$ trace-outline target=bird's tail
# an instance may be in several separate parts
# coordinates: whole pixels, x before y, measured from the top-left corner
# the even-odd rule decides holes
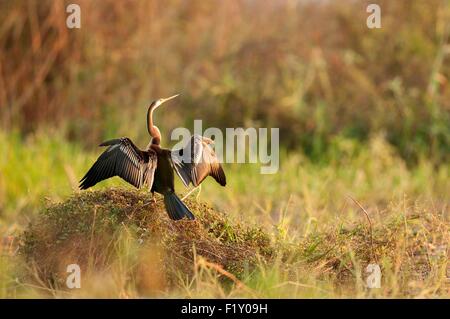
[[[183,218],[186,215],[189,220],[194,220],[195,218],[193,214],[174,192],[166,192],[164,195],[164,202],[166,209],[167,212],[169,216],[172,220],[179,220]]]

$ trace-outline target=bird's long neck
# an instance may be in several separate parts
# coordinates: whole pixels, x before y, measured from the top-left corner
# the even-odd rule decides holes
[[[147,125],[148,131],[151,137],[152,137],[151,144],[155,144],[159,145],[161,140],[161,135],[158,128],[153,124],[153,112],[155,108],[151,106],[148,108],[147,117]]]

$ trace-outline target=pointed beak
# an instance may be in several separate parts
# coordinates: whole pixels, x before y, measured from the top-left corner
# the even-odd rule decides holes
[[[181,94],[177,94],[170,97],[166,98],[163,98],[161,104],[166,102],[180,95]]]

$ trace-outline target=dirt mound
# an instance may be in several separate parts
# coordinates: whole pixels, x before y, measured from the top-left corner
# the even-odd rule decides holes
[[[230,222],[225,215],[204,204],[189,200],[185,201],[196,216],[196,221],[183,220],[175,222],[168,218],[160,196],[155,204],[148,192],[120,189],[111,189],[103,191],[89,191],[76,194],[64,202],[50,205],[29,226],[22,236],[21,252],[31,269],[34,277],[54,288],[64,288],[67,275],[67,265],[78,264],[82,272],[89,273],[109,271],[119,264],[127,263],[127,276],[145,285],[145,280],[171,282],[176,278],[184,277],[188,278],[195,270],[195,261],[199,259],[206,261],[224,273],[237,278],[261,260],[268,260],[273,254],[270,238],[262,229],[249,227]]]

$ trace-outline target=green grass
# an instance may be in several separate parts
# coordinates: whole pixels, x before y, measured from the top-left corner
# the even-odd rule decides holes
[[[192,206],[198,201],[207,203],[231,222],[223,224],[220,232],[214,235],[232,242],[239,237],[234,225],[240,223],[249,227],[261,227],[270,239],[272,248],[277,252],[269,264],[261,258],[252,271],[238,272],[217,260],[211,260],[200,253],[192,262],[193,273],[187,278],[184,271],[177,276],[174,285],[167,285],[163,282],[149,283],[158,287],[157,293],[151,289],[150,296],[225,297],[449,297],[447,248],[442,249],[449,241],[449,165],[433,166],[426,158],[422,158],[415,167],[407,167],[404,162],[381,136],[373,136],[367,144],[361,144],[350,139],[335,137],[332,146],[318,163],[301,154],[282,152],[280,173],[272,175],[260,175],[258,165],[226,164],[225,169],[229,183],[224,189],[211,180],[205,182],[197,199],[197,191],[191,194],[189,200]],[[93,273],[89,285],[76,293],[59,290],[33,278],[27,281],[25,274],[30,272],[29,266],[14,253],[18,243],[18,236],[27,226],[29,221],[39,220],[45,207],[53,203],[64,202],[76,191],[77,182],[102,150],[86,151],[76,144],[68,143],[57,134],[40,133],[23,140],[18,135],[0,132],[0,233],[3,238],[0,248],[0,297],[57,296],[137,297],[143,290],[126,276],[139,265],[145,265],[156,257],[142,255],[136,247],[135,236],[117,224],[120,229],[113,241],[117,253],[109,260],[110,272]],[[382,289],[370,290],[364,287],[365,266],[374,259],[381,264],[383,271]],[[111,187],[130,189],[122,180],[114,179],[94,187],[99,190]],[[141,270],[157,278],[162,277],[160,268]],[[351,198],[355,199],[366,210],[371,222],[370,228],[364,211]],[[177,181],[177,189],[180,194],[188,192]],[[114,200],[106,211],[114,215]],[[223,284],[223,277],[231,280],[228,284]],[[227,276],[238,276],[238,281],[234,281]],[[98,288],[97,282],[102,282],[103,289]],[[217,270],[217,264],[226,267]],[[61,212],[59,218],[66,218]],[[89,208],[87,216],[93,212]]]
[[[448,52],[450,1],[378,0],[383,12],[382,29],[367,30],[364,1],[282,2],[272,5],[249,1],[192,1],[188,7],[180,0],[163,7],[152,1],[119,2],[78,0],[94,19],[84,19],[82,29],[67,33],[64,5],[58,1],[0,1],[0,152],[0,297],[59,296],[137,297],[146,292],[153,296],[222,297],[449,297],[448,236],[450,180],[450,96]],[[94,271],[83,291],[69,292],[54,287],[40,277],[26,278],[36,271],[16,255],[20,234],[33,222],[41,221],[49,210],[63,222],[72,215],[77,234],[86,234],[85,222],[102,203],[101,196],[90,198],[90,206],[79,209],[77,184],[80,179],[102,150],[93,147],[106,138],[128,135],[141,146],[148,142],[142,119],[151,100],[181,92],[179,100],[156,114],[156,121],[167,138],[171,128],[192,125],[194,119],[202,119],[207,127],[279,127],[282,148],[280,173],[260,176],[258,165],[224,165],[229,185],[224,189],[209,179],[187,199],[193,205],[211,204],[214,213],[226,215],[226,222],[213,226],[212,238],[233,243],[242,238],[235,224],[263,231],[276,253],[269,263],[263,257],[248,274],[226,266],[227,262],[196,252],[187,265],[193,272],[182,271],[171,286],[161,281],[165,267],[144,267],[158,262],[159,255],[148,255],[137,246],[134,228],[118,224],[117,215],[139,207],[138,203],[121,206],[117,199],[101,207],[117,233],[110,237],[111,251],[106,273]],[[383,287],[377,291],[364,288],[364,266],[375,258],[383,268]],[[97,185],[95,190],[123,187],[125,194],[132,188],[117,178]],[[147,291],[136,281],[140,273],[159,280],[147,283]],[[55,229],[50,227],[36,243],[43,246]],[[177,180],[177,190],[181,195],[187,192]],[[34,250],[41,258],[51,255]],[[65,229],[72,225],[55,223]]]

